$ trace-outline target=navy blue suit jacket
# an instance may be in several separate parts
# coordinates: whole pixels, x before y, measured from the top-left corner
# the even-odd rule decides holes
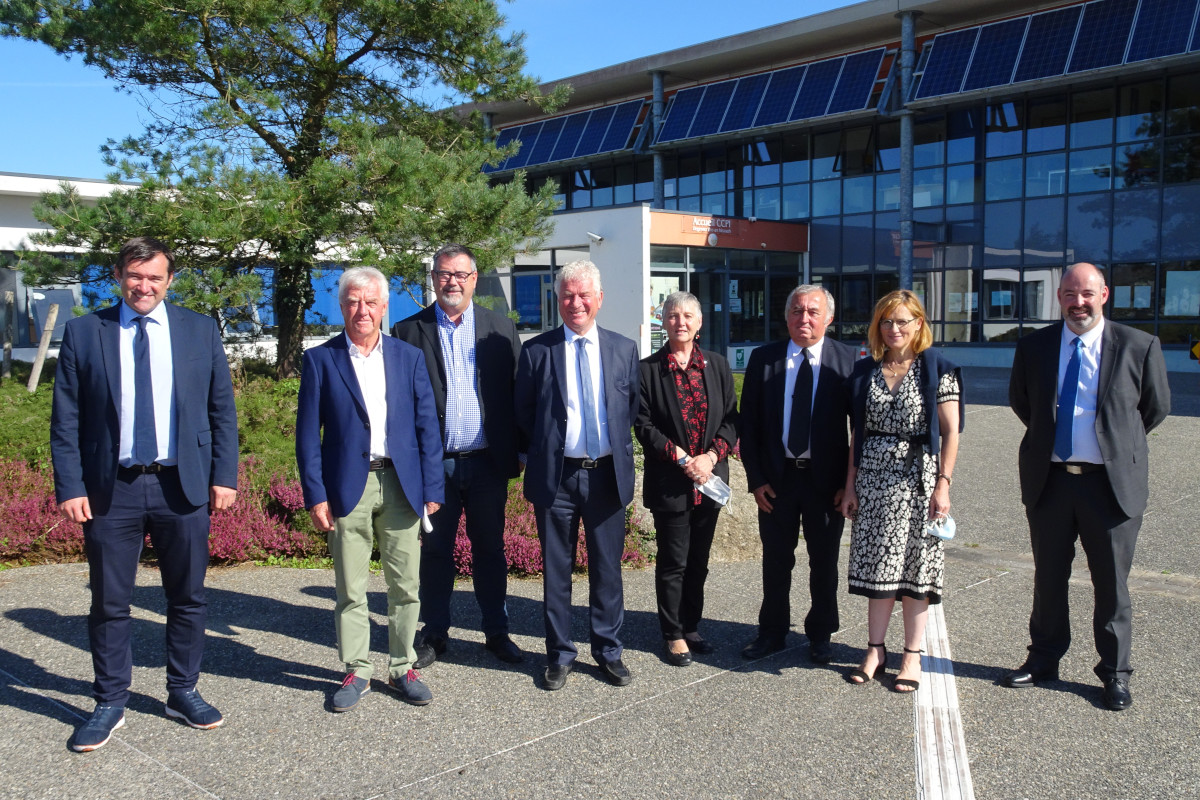
[[[524,489],[525,497],[538,506],[551,506],[561,481],[565,443],[567,383],[564,330],[560,327],[537,336],[525,343],[519,360],[515,391],[515,412],[523,449],[527,456]],[[620,501],[624,506],[632,502],[634,493],[634,468],[631,429],[640,404],[638,353],[633,341],[614,332],[598,328],[605,391],[608,428]]]
[[[57,367],[51,425],[51,446],[57,502],[87,495],[93,514],[108,513],[118,466],[120,439],[119,411],[121,390],[119,305],[70,320],[66,324]],[[212,484],[236,489],[238,450],[237,418],[228,364],[216,323],[212,318],[166,303],[171,342],[176,416],[176,450],[179,479],[188,501],[197,506],[207,504]]]
[[[370,424],[365,402],[349,354],[349,341],[344,332],[304,353],[297,417],[296,454],[306,509],[328,501],[334,517],[345,517],[357,506],[365,488],[370,466]],[[441,437],[432,390],[421,351],[392,337],[382,335],[387,399],[387,446],[404,493],[417,517],[423,515],[425,502],[444,502]]]

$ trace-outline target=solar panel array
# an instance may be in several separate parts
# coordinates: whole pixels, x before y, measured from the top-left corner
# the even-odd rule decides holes
[[[638,99],[617,105],[604,107],[503,129],[496,139],[496,147],[503,147],[517,139],[522,146],[516,153],[495,167],[485,168],[485,172],[500,172],[627,149],[645,101]]]
[[[755,128],[865,109],[870,99],[885,52],[883,48],[727,81],[684,89],[675,93],[656,143],[662,143]]]
[[[1198,0],[1095,0],[1091,2],[937,35],[922,53],[919,81],[915,83],[910,101],[1077,73],[1200,50],[1200,34],[1196,33]]]

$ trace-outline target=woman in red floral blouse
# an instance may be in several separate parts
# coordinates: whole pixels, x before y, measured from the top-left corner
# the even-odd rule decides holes
[[[728,457],[736,441],[736,398],[731,370],[724,356],[698,348],[695,340],[703,322],[699,300],[687,291],[669,295],[663,303],[663,326],[668,337],[667,345],[640,363],[641,407],[633,428],[644,449],[643,501],[654,517],[657,542],[656,585],[660,625],[667,645],[667,661],[677,667],[692,664],[692,653],[710,653],[714,648],[698,634],[710,551],[720,506],[694,487],[715,475],[728,482]]]

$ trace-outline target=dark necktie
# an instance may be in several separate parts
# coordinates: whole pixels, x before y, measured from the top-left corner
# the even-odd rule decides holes
[[[158,450],[155,423],[153,389],[147,327],[148,317],[138,316],[133,319],[138,326],[134,341],[135,381],[134,379],[135,404],[133,424],[134,430],[133,460],[138,464],[149,465],[154,463],[157,458]]]
[[[576,339],[577,353],[577,363],[581,398],[582,422],[587,458],[594,460],[599,456],[600,446],[595,396],[585,338],[581,337]]]
[[[813,392],[813,374],[809,350],[805,347],[802,351],[802,360],[797,369],[797,373],[792,401],[788,443],[788,448],[794,457],[798,457],[809,449],[812,398]]]
[[[1073,443],[1073,429],[1080,371],[1082,343],[1080,337],[1074,337],[1071,343],[1073,349],[1067,365],[1057,405],[1054,453],[1063,461],[1067,461],[1072,453]]]

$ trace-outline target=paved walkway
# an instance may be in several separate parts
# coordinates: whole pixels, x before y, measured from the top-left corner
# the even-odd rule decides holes
[[[630,687],[611,688],[585,656],[560,693],[540,690],[542,632],[539,582],[519,580],[510,583],[514,639],[531,656],[524,665],[504,666],[484,651],[469,583],[454,593],[456,627],[446,659],[424,672],[435,701],[424,709],[405,705],[380,686],[351,714],[326,713],[323,700],[340,677],[332,626],[333,582],[330,572],[245,567],[211,572],[209,643],[200,689],[227,717],[227,725],[213,732],[194,731],[164,717],[163,601],[154,570],[142,570],[135,602],[135,675],[126,725],[102,751],[78,756],[65,747],[71,731],[92,709],[85,623],[88,593],[82,564],[0,571],[0,727],[0,797],[195,798],[546,798],[563,796],[809,798],[1170,798],[1193,795],[1200,780],[1200,654],[1195,621],[1200,611],[1199,493],[1194,454],[1200,433],[1195,375],[1177,389],[1177,411],[1152,439],[1152,496],[1135,563],[1134,707],[1120,715],[1103,709],[1090,638],[1090,586],[1080,557],[1071,596],[1076,643],[1062,665],[1062,681],[1019,692],[996,685],[1002,673],[1022,661],[1033,578],[1026,528],[1016,493],[1015,455],[1021,427],[1001,403],[1003,371],[973,371],[967,379],[971,403],[953,497],[960,537],[948,550],[946,596],[927,638],[926,675],[915,697],[889,693],[890,679],[857,688],[843,681],[866,641],[865,602],[844,595],[833,666],[812,665],[803,635],[793,632],[787,650],[751,664],[737,655],[752,634],[760,595],[758,563],[713,564],[703,631],[720,649],[686,670],[666,665],[657,632],[652,571],[626,572],[626,661],[635,675]],[[375,577],[370,597],[377,669],[387,664],[383,583]],[[576,582],[575,640],[586,641],[586,582]],[[899,620],[889,635],[891,678],[898,667]],[[807,606],[801,580],[792,599],[798,620]]]

